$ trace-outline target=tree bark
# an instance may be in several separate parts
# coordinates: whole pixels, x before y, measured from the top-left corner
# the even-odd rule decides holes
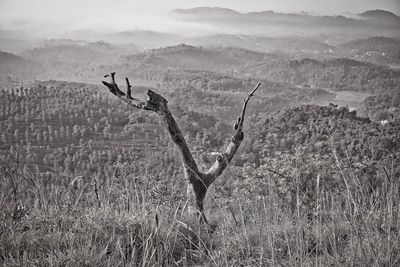
[[[204,213],[203,203],[209,186],[221,175],[231,161],[244,138],[243,129],[245,114],[248,102],[258,88],[260,84],[259,82],[245,100],[240,116],[235,124],[235,132],[225,152],[219,153],[215,162],[206,173],[200,172],[197,164],[194,159],[183,135],[169,109],[167,104],[168,102],[164,97],[151,90],[147,92],[149,99],[145,101],[137,99],[131,96],[131,85],[126,77],[127,90],[126,94],[120,90],[115,81],[115,72],[111,73],[111,83],[103,81],[102,83],[108,87],[109,91],[128,104],[140,109],[152,111],[159,115],[166,127],[171,138],[176,145],[179,151],[184,169],[186,179],[188,183],[187,187],[188,205],[187,205],[189,213],[194,215],[201,220],[208,223]],[[108,77],[109,75],[104,76]]]

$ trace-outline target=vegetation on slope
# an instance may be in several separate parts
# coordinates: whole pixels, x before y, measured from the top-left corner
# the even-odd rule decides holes
[[[327,265],[396,265],[399,261],[399,180],[399,120],[393,120],[384,125],[357,116],[346,108],[311,106],[292,107],[270,116],[260,106],[270,99],[274,103],[283,98],[294,102],[305,90],[282,92],[278,90],[260,96],[249,118],[243,147],[233,163],[209,193],[208,216],[213,225],[211,234],[194,222],[188,221],[184,214],[184,182],[173,145],[155,117],[121,106],[96,86],[50,81],[25,90],[2,91],[0,117],[3,130],[1,140],[1,188],[0,203],[3,210],[0,250],[0,260],[6,265],[75,265],[106,266],[121,264],[178,265],[193,264],[220,265],[270,265],[293,266],[314,264]],[[232,126],[228,111],[219,113],[222,118],[204,112],[213,108],[211,101],[222,101],[233,110],[239,96],[218,91],[205,91],[192,88],[168,93],[172,108],[174,102],[185,103],[182,99],[194,99],[181,109],[173,109],[197,160],[206,168],[212,161],[211,152],[223,147]],[[135,94],[142,94],[145,88],[134,87]]]

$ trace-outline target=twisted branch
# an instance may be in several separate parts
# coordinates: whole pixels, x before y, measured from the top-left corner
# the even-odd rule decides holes
[[[200,217],[206,221],[203,211],[203,202],[208,188],[223,172],[231,161],[244,138],[243,129],[247,105],[250,99],[259,87],[259,82],[247,97],[244,103],[241,113],[234,126],[235,132],[225,152],[219,153],[215,162],[206,173],[200,171],[195,161],[183,135],[169,109],[167,104],[168,102],[164,97],[151,90],[146,91],[149,99],[145,101],[132,97],[131,88],[128,78],[125,78],[127,88],[125,93],[120,89],[115,81],[115,71],[109,75],[103,77],[111,77],[111,82],[101,81],[109,90],[113,94],[126,103],[140,109],[153,111],[159,115],[164,123],[172,140],[178,147],[184,168],[186,177],[188,181],[188,196]]]

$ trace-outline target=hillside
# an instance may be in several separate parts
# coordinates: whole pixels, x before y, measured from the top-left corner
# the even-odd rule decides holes
[[[104,55],[104,54],[92,50],[86,47],[83,47],[71,45],[63,45],[59,46],[55,46],[38,48],[28,51],[24,53],[24,57],[34,60],[42,62],[53,62],[74,63],[81,64],[86,62],[97,61],[101,59]]]
[[[375,63],[386,64],[400,64],[400,40],[391,38],[381,37],[371,37],[371,38],[356,40],[339,45],[338,48],[340,49],[339,53],[342,53],[347,56],[359,60],[363,61],[367,61]]]
[[[288,59],[284,60],[267,61],[261,64],[240,69],[237,73],[246,77],[255,76],[278,82],[284,82],[297,85],[309,87],[314,87],[329,88],[333,90],[345,90],[371,92],[382,92],[388,90],[395,90],[399,88],[399,83],[400,77],[399,73],[384,67],[372,64],[344,58],[340,58],[323,60],[318,60],[306,58],[298,60],[292,60]]]
[[[189,71],[198,71],[197,77],[202,77],[202,71],[215,73],[220,81],[224,77],[244,79],[259,79],[296,86],[300,86],[333,90],[359,91],[367,93],[380,92],[387,90],[397,90],[399,82],[399,73],[386,67],[372,64],[364,61],[382,61],[371,56],[366,57],[360,55],[374,55],[369,49],[375,48],[375,54],[388,53],[391,62],[396,59],[394,55],[398,53],[396,44],[399,42],[395,39],[379,37],[347,43],[338,48],[322,44],[309,39],[293,38],[275,39],[261,38],[260,47],[281,48],[278,52],[269,53],[228,46],[216,46],[200,47],[184,44],[148,50],[139,54],[135,47],[113,45],[103,42],[91,43],[68,40],[61,40],[50,42],[41,47],[30,50],[23,54],[24,58],[39,66],[43,71],[33,71],[26,77],[34,77],[38,79],[47,79],[52,78],[66,80],[90,81],[112,70],[119,72],[123,75],[157,84],[161,84],[168,80],[169,71],[173,71],[177,77],[181,76],[180,84],[189,83],[196,87],[201,83],[203,88],[209,87],[209,78],[201,81],[197,78],[184,78]],[[236,36],[237,40],[241,40],[242,46],[246,46],[254,39],[244,36]],[[14,74],[16,78],[21,77],[16,67],[14,72],[3,70],[4,75]],[[29,65],[21,66],[21,70],[29,69]],[[230,40],[233,36],[222,36]],[[344,56],[348,58],[335,58],[335,56]],[[293,51],[283,53],[282,50]],[[194,80],[200,83],[194,84]],[[182,75],[177,74],[182,71]]]
[[[27,79],[32,76],[26,76],[24,80],[31,80],[35,79],[44,80],[51,79],[77,81],[93,81],[93,76],[102,76],[106,72],[103,68],[121,62],[121,58],[133,54],[138,53],[138,48],[134,45],[114,45],[102,41],[96,42],[90,42],[66,39],[48,40],[43,42],[41,46],[26,51],[20,56],[40,66],[41,71],[36,73],[33,79]]]
[[[399,205],[399,141],[400,122],[395,120],[385,125],[363,118],[343,107],[303,105],[288,106],[291,100],[295,103],[310,90],[296,88],[269,92],[268,86],[260,89],[265,92],[252,99],[244,131],[245,141],[226,173],[210,188],[209,197],[205,203],[214,231],[206,232],[184,215],[185,183],[176,149],[158,117],[153,114],[123,105],[109,94],[106,88],[93,85],[55,81],[38,82],[31,87],[0,91],[0,150],[2,201],[3,215],[0,234],[1,259],[7,264],[34,262],[41,264],[101,265],[106,261],[112,263],[173,265],[180,261],[198,264],[232,265],[254,261],[267,265],[272,260],[286,266],[295,266],[299,261],[312,263],[318,260],[327,265],[337,262],[344,265],[393,262],[398,248],[397,214]],[[153,89],[164,94],[197,162],[203,169],[213,163],[212,151],[223,151],[232,133],[232,124],[241,108],[241,102],[245,94],[198,90],[185,86],[169,93],[163,88]],[[202,246],[213,254],[205,256],[187,237],[193,237],[179,227],[184,223],[199,231]],[[135,97],[149,88],[133,86]],[[264,241],[274,238],[273,247]],[[261,249],[271,256],[261,256]],[[54,245],[54,240],[61,242],[63,246]],[[51,252],[59,256],[50,259]],[[389,251],[381,250],[389,244]],[[382,225],[382,221],[388,222],[389,226]],[[362,248],[370,253],[363,255]],[[242,239],[251,240],[251,245]]]
[[[136,64],[150,65],[159,69],[166,69],[170,68],[175,69],[190,69],[213,70],[221,72],[226,70],[253,63],[260,62],[265,59],[272,56],[247,50],[235,48],[206,48],[198,47],[182,44],[179,45],[152,50],[145,53],[128,57],[127,61]]]
[[[284,37],[278,38],[242,35],[228,35],[219,34],[215,35],[212,35],[195,38],[188,40],[188,43],[199,46],[214,47],[237,47],[254,51],[271,53],[276,52],[280,53],[303,54],[327,54],[332,53],[335,47],[311,38],[297,37]]]
[[[268,154],[261,154],[260,159],[267,157],[274,157],[282,153],[293,153],[302,146],[310,153],[317,154],[322,157],[325,155],[333,156],[334,151],[340,156],[345,157],[346,153],[352,159],[370,165],[374,161],[379,161],[384,157],[390,157],[390,153],[395,153],[399,148],[400,141],[399,136],[395,134],[398,130],[400,125],[398,120],[392,120],[392,124],[384,125],[378,122],[374,122],[365,117],[358,117],[356,111],[350,112],[346,107],[338,107],[334,105],[322,106],[305,105],[297,107],[285,109],[270,116],[259,125],[252,129],[260,128],[257,132],[261,133],[262,137],[255,136],[253,140],[263,140],[260,142],[269,148],[259,149],[249,149],[252,151],[263,151]],[[383,147],[384,140],[392,140]],[[261,127],[270,129],[266,132],[261,131]],[[370,103],[370,99],[365,102]]]
[[[289,84],[293,86],[302,86],[316,88],[327,88],[331,90],[344,90],[370,92],[379,92],[396,89],[399,85],[400,74],[385,67],[346,58],[335,58],[318,60],[310,58],[304,58],[296,59],[289,55],[262,53],[232,47],[204,48],[184,45],[158,49],[128,57],[125,64],[114,67],[125,74],[129,72],[148,80],[162,81],[169,71],[183,72],[187,70],[208,71],[219,73],[223,76],[237,77],[243,79],[264,79],[274,82]],[[204,87],[208,86],[207,81],[203,81]]]
[[[24,59],[18,56],[11,53],[0,51],[0,64],[20,64],[24,62]]]
[[[368,97],[363,101],[363,105],[361,109],[361,112],[373,119],[383,121],[391,121],[395,119],[400,119],[400,92],[398,89],[397,91],[389,92],[384,93]]]
[[[44,63],[49,63],[54,62],[72,64],[95,63],[107,62],[112,63],[119,59],[120,56],[124,55],[137,53],[139,49],[136,49],[132,46],[118,46],[103,42],[89,42],[65,39],[63,40],[55,40],[45,41],[43,45],[39,47],[26,51],[21,55],[25,58]]]
[[[41,66],[35,62],[16,55],[11,53],[0,51],[0,85],[12,84],[16,81],[20,80],[31,79],[41,72]],[[14,82],[10,81],[14,80]]]

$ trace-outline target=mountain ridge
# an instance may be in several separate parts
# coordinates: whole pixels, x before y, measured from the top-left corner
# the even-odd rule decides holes
[[[200,8],[172,10],[171,13],[177,17],[181,21],[200,23],[213,26],[216,33],[245,34],[249,35],[272,36],[287,36],[294,35],[313,36],[326,34],[328,35],[345,36],[348,38],[364,38],[378,35],[393,36],[400,36],[400,17],[391,12],[382,10],[369,10],[360,14],[336,15],[313,15],[306,13],[282,13],[271,11],[262,11],[242,13],[229,9],[205,7]]]
[[[233,9],[220,7],[215,7],[201,6],[203,7],[198,7],[183,9],[174,9],[170,11],[173,13],[205,15],[207,12],[207,15],[290,15],[299,16],[322,17],[343,17],[348,18],[345,16],[340,14],[332,15],[316,14],[312,14],[304,12],[288,12],[290,13],[282,12],[278,12],[271,10],[266,10],[246,12],[240,12]],[[400,16],[390,11],[382,9],[372,9],[356,14],[348,13],[351,15],[356,15],[368,18],[369,17],[383,17],[388,16],[400,19]]]

